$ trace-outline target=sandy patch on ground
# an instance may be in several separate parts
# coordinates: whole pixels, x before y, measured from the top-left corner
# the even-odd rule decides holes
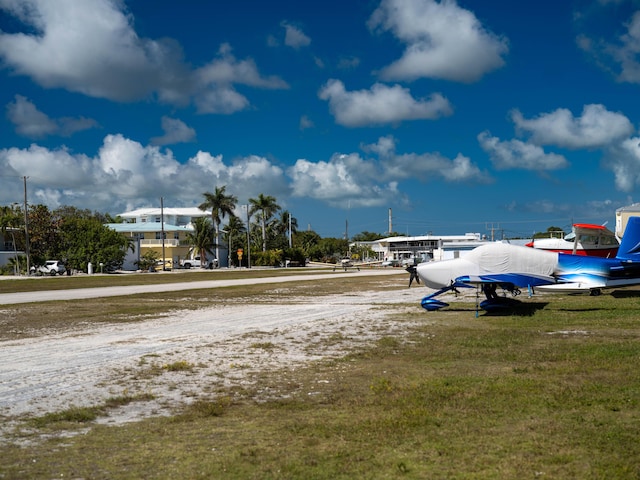
[[[173,312],[167,316],[141,322],[92,327],[35,338],[3,342],[0,349],[0,415],[4,417],[4,433],[21,416],[36,416],[77,406],[102,405],[106,399],[126,395],[151,394],[155,399],[136,402],[112,411],[99,422],[113,424],[142,419],[146,416],[168,414],[178,407],[208,394],[217,387],[241,386],[255,374],[266,369],[290,368],[320,359],[340,357],[357,347],[364,346],[385,335],[401,335],[411,324],[388,317],[390,313],[420,310],[419,300],[429,291],[423,287],[375,292],[289,299],[285,305],[265,304],[225,304],[196,310]],[[165,367],[181,362],[194,366],[187,371],[171,371]],[[392,303],[404,303],[411,306],[399,306]]]

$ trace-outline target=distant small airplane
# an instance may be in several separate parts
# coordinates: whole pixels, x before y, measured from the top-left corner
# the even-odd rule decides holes
[[[439,310],[449,305],[436,297],[448,291],[454,291],[458,288],[479,288],[487,297],[479,306],[488,311],[503,310],[513,306],[514,300],[506,297],[506,292],[510,292],[514,297],[520,293],[520,288],[527,288],[531,297],[535,288],[539,290],[561,292],[587,292],[598,296],[602,289],[628,286],[640,284],[640,217],[630,217],[615,259],[560,253],[501,243],[492,243],[478,247],[461,258],[419,264],[416,271],[420,279],[427,287],[439,290],[423,298],[422,307],[429,311]],[[496,293],[499,286],[505,293],[502,297]]]
[[[582,223],[573,224],[572,232],[561,238],[538,238],[526,244],[525,246],[546,250],[577,255],[581,255],[596,256],[608,258],[613,258],[617,254],[619,243],[614,233],[608,229],[603,225],[598,225]]]

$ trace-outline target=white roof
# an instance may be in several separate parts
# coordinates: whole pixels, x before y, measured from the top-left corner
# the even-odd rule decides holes
[[[144,208],[122,213],[117,216],[124,218],[138,218],[146,216],[156,216],[161,215],[163,209],[165,215],[172,216],[200,217],[212,215],[211,214],[210,210],[204,211],[196,207],[174,208],[169,207],[164,209],[154,207],[152,208]]]
[[[389,243],[412,242],[431,240],[454,241],[474,241],[481,240],[481,235],[478,233],[466,233],[463,235],[434,235],[412,236],[403,236],[389,237],[378,240],[377,241],[383,244]]]

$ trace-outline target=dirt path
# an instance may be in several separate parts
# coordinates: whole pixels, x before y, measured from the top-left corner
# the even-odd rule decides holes
[[[134,403],[113,412],[102,421],[113,424],[169,412],[177,405],[187,403],[212,390],[249,381],[251,375],[268,368],[292,367],[312,360],[341,356],[355,347],[365,345],[384,335],[397,334],[408,327],[407,322],[388,320],[387,315],[404,307],[390,304],[402,302],[420,310],[419,301],[425,293],[424,287],[389,291],[289,299],[285,305],[263,304],[224,305],[196,310],[174,312],[164,317],[142,322],[107,325],[42,337],[3,342],[0,346],[0,414],[8,421],[20,415],[39,415],[76,406],[101,405],[106,399],[124,395],[153,394],[154,400]],[[193,366],[185,371],[172,371],[165,367],[178,363]]]

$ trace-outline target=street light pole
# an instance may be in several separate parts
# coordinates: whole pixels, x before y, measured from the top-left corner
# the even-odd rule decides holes
[[[163,197],[160,197],[161,213],[161,225],[162,247],[162,271],[166,271],[165,256],[165,239],[164,220],[164,216]]]

